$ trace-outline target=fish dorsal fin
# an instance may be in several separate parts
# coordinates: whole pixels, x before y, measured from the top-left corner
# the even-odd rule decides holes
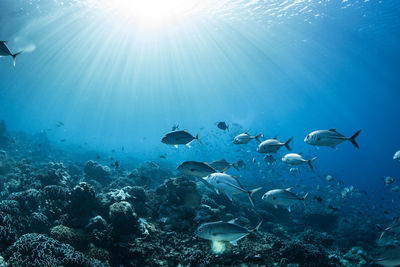
[[[290,192],[292,189],[292,187],[286,189],[285,190]]]
[[[336,132],[336,129],[329,129],[329,131]]]
[[[228,223],[235,224],[238,219],[239,218],[235,218],[233,219],[228,221]]]

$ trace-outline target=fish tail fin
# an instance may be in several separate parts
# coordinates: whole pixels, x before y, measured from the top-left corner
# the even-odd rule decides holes
[[[284,145],[285,145],[285,146],[290,152],[292,150],[290,146],[289,147],[289,143],[293,140],[293,137],[290,138],[286,141]]]
[[[198,142],[199,144],[203,144],[202,143],[199,138],[199,136],[200,132],[198,132],[195,138]]]
[[[260,144],[261,142],[262,141],[258,138],[263,137],[263,135],[264,134],[260,133],[256,136],[255,137],[255,138]]]
[[[307,162],[313,172],[314,172],[314,168],[312,164],[312,162],[316,159],[318,158],[316,157],[313,158],[309,160],[307,160]]]
[[[254,194],[262,189],[262,187],[258,187],[258,188],[251,190],[247,191],[249,199],[253,207],[255,208],[255,206],[253,198],[253,194]]]
[[[353,135],[349,138],[349,140],[358,150],[359,148],[359,146],[355,139],[357,138],[361,131],[360,129],[359,131],[358,131]]]
[[[239,170],[239,161],[237,161],[233,163],[232,165],[238,172]]]
[[[19,52],[12,55],[13,61],[13,65],[16,66],[16,57],[22,53],[22,51]]]
[[[263,220],[261,220],[257,226],[252,230],[252,232],[256,232],[260,230],[259,229],[263,222]]]

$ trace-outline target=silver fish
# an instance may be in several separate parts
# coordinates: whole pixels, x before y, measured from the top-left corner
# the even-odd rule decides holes
[[[190,148],[190,143],[195,139],[201,144],[200,140],[199,139],[199,135],[198,133],[195,137],[191,134],[185,130],[178,130],[180,131],[175,131],[167,133],[162,139],[161,142],[165,144],[172,145],[173,145],[178,148],[178,145],[186,145]]]
[[[289,143],[292,141],[293,137],[292,137],[289,139],[284,143],[283,143],[276,139],[270,139],[266,140],[259,144],[259,145],[257,148],[257,152],[262,153],[275,153],[283,146],[285,146],[290,152],[291,150]]]
[[[231,195],[243,193],[247,193],[250,201],[253,207],[255,206],[254,203],[252,196],[257,192],[262,189],[261,187],[251,190],[247,190],[243,189],[243,188],[237,179],[227,174],[223,173],[213,173],[205,178],[206,181],[210,184],[216,189],[217,193],[221,192],[225,194],[231,201],[232,199]]]
[[[271,190],[265,193],[262,198],[265,202],[266,201],[271,204],[276,208],[278,208],[278,206],[282,206],[287,208],[290,213],[291,211],[291,206],[292,206],[300,201],[304,201],[308,195],[308,193],[305,194],[304,197],[299,197],[295,194],[291,192],[291,188],[287,188],[289,189],[277,189]]]
[[[307,160],[303,158],[300,154],[294,153],[288,153],[290,154],[286,154],[282,159],[283,162],[290,165],[300,165],[304,163],[307,163],[314,172],[314,169],[312,165],[312,163],[317,157]]]
[[[394,154],[393,159],[396,160],[400,161],[400,150],[398,151]]]
[[[13,59],[13,64],[15,67],[16,63],[16,57],[23,52],[21,51],[14,54],[10,51],[6,44],[8,42],[4,41],[0,41],[0,57],[5,56],[11,56]]]
[[[237,242],[241,239],[254,232],[258,231],[262,223],[261,221],[253,230],[249,230],[239,225],[235,224],[235,220],[232,220],[228,222],[219,221],[217,222],[212,222],[203,224],[199,227],[197,229],[195,232],[196,235],[201,238],[214,241],[228,241],[233,245],[237,245]]]
[[[346,137],[338,132],[334,129],[329,129],[331,130],[321,130],[315,131],[307,135],[304,140],[305,143],[315,146],[328,146],[334,148],[339,144],[345,141],[350,141],[355,147],[359,149],[359,145],[356,141],[357,136],[360,134],[361,130],[357,131],[355,134],[350,137]]]
[[[263,136],[263,134],[261,133],[256,136],[252,136],[247,133],[243,133],[238,135],[233,139],[233,144],[247,144],[253,139],[257,140],[260,144],[261,142],[259,138]]]
[[[213,173],[217,173],[218,171],[214,168],[208,164],[204,162],[190,161],[185,161],[177,167],[177,170],[184,174],[199,177],[206,177]]]

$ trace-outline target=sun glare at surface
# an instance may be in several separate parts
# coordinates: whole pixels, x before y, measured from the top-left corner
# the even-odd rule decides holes
[[[159,26],[165,24],[169,24],[183,19],[186,17],[190,16],[198,3],[198,0],[111,0],[105,0],[98,4],[100,8],[112,13],[115,19],[119,19],[123,21],[127,24],[136,24],[146,26]]]

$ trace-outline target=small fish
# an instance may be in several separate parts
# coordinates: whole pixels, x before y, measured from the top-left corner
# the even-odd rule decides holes
[[[398,151],[394,154],[393,159],[396,160],[400,161],[400,150]]]
[[[99,160],[101,158],[98,154],[98,156],[96,156],[96,159]]]
[[[115,161],[113,165],[117,170],[120,166],[119,162],[117,161]]]
[[[160,158],[164,159],[168,159],[168,158],[167,154],[163,154],[159,156],[161,157]]]
[[[218,122],[217,125],[218,128],[225,131],[226,129],[227,131],[229,127],[225,122],[221,121],[222,122]]]
[[[333,207],[331,204],[330,206],[329,204],[328,209],[330,209],[335,212],[339,211],[339,208]]]
[[[174,126],[173,124],[171,131],[177,131],[179,128],[179,124],[175,124]]]
[[[210,174],[217,173],[218,171],[207,163],[203,162],[191,161],[185,161],[177,167],[177,170],[184,174],[199,177],[206,177],[210,175]]]
[[[389,176],[386,177],[382,180],[384,180],[384,184],[387,185],[391,184],[395,182],[395,179],[393,177]]]
[[[263,160],[269,164],[270,165],[276,162],[276,159],[271,155],[265,155],[263,159]]]
[[[267,192],[262,196],[262,200],[266,201],[271,204],[276,208],[278,208],[278,206],[282,206],[287,208],[290,213],[291,211],[291,206],[292,206],[300,201],[304,201],[308,195],[308,193],[305,194],[304,197],[299,197],[295,194],[291,192],[291,188],[287,188],[289,189],[277,189],[271,190]]]
[[[356,141],[356,139],[362,130],[357,131],[355,134],[350,137],[346,137],[343,135],[339,133],[334,129],[329,129],[331,130],[318,130],[311,133],[306,136],[304,140],[305,143],[315,146],[328,146],[334,148],[341,143],[345,141],[349,141],[358,149],[359,149],[359,145]]]
[[[282,159],[283,162],[290,165],[300,165],[304,163],[307,163],[310,167],[313,172],[314,170],[312,163],[318,157],[313,157],[312,159],[306,160],[299,154],[293,153],[288,153],[290,154],[286,154]]]
[[[261,187],[251,190],[245,190],[236,178],[227,174],[223,173],[212,173],[204,179],[211,185],[216,189],[217,193],[223,192],[231,201],[232,199],[231,195],[243,193],[247,193],[250,201],[253,207],[255,207],[254,202],[252,196],[257,192],[263,188]]]
[[[394,248],[389,250],[385,252],[379,256],[375,259],[374,258],[374,263],[387,267],[392,267],[399,266],[400,264],[400,247],[396,247]]]
[[[400,187],[398,186],[396,186],[392,188],[391,191],[394,192],[399,192],[400,191]]]
[[[233,139],[233,144],[247,144],[253,139],[257,140],[260,144],[261,142],[259,138],[263,136],[263,134],[261,133],[256,136],[252,136],[247,133],[243,133],[238,135]]]
[[[320,203],[323,201],[322,197],[318,196],[314,196],[314,199]]]
[[[65,139],[61,139],[60,142],[65,142],[67,140]]]
[[[270,139],[266,140],[259,144],[259,145],[257,148],[257,152],[262,153],[275,153],[283,146],[285,146],[290,152],[291,150],[289,143],[292,141],[293,137],[292,137],[289,139],[284,143],[283,143],[276,139]]]
[[[21,51],[14,54],[10,51],[6,44],[8,42],[6,41],[0,41],[0,57],[7,56],[11,56],[13,59],[13,65],[16,66],[16,57],[23,52]]]
[[[332,177],[334,176],[328,175],[325,177],[325,180],[329,182],[333,181],[334,178]]]
[[[59,120],[56,124],[57,127],[61,127],[64,126],[64,123],[60,121]]]
[[[197,136],[195,137],[185,130],[181,131],[175,131],[167,133],[162,139],[161,142],[165,144],[172,145],[174,145],[177,149],[178,145],[185,145],[189,147],[191,142],[196,139],[201,145],[201,141],[199,139],[199,134],[195,135]]]
[[[237,242],[248,235],[259,230],[260,225],[261,227],[262,221],[253,230],[249,230],[236,224],[235,225],[235,220],[230,220],[232,221],[226,222],[221,221],[215,222],[205,223],[198,227],[196,231],[195,230],[195,235],[201,238],[214,241],[225,241],[229,242],[233,245],[237,245]]]
[[[222,160],[218,160],[208,163],[208,164],[215,169],[220,172],[224,172],[228,170],[230,167],[234,167],[238,172],[239,170],[239,168],[240,160],[233,163],[230,163],[225,160],[226,159],[220,159]]]

